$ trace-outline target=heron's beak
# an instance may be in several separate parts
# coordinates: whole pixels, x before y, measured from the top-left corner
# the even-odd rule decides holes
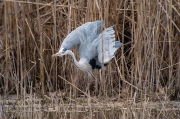
[[[60,56],[59,55],[59,53],[55,53],[57,54],[53,54],[52,57]]]

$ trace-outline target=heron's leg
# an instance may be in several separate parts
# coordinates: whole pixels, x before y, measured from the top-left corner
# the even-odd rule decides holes
[[[90,80],[92,77],[90,72],[88,72],[88,79],[87,83],[86,92],[89,96],[90,92],[90,87],[89,89],[90,85]]]
[[[98,95],[98,81],[96,77],[95,82],[95,95]]]
[[[86,90],[86,92],[89,96],[89,88],[90,84],[89,75],[88,77],[87,85]]]
[[[101,73],[100,73],[99,72],[100,76],[99,88],[99,92],[97,93],[99,93],[98,98],[99,98],[103,95],[101,94],[102,92],[102,79],[103,81]],[[101,72],[101,68],[100,71]]]
[[[100,94],[101,90],[101,81],[99,81],[95,76],[95,95],[99,97],[99,95],[102,95]]]
[[[100,78],[99,86],[99,90],[98,95],[99,93],[98,98],[100,98],[102,94],[101,95],[102,91],[102,80]]]
[[[95,94],[98,95],[99,93],[99,89],[98,91],[100,84],[100,83],[97,79],[93,74],[92,72],[88,72],[89,82],[89,86],[93,78],[95,81]]]

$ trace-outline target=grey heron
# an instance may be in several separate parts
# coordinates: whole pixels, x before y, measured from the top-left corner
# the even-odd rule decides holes
[[[71,57],[72,62],[76,67],[77,68],[84,72],[86,72],[89,74],[88,75],[92,76],[92,70],[96,69],[100,69],[102,68],[102,64],[104,64],[104,66],[107,66],[108,62],[116,55],[118,48],[123,44],[119,41],[116,41],[115,38],[115,32],[113,28],[114,26],[107,28],[100,33],[99,32],[100,29],[104,26],[104,22],[100,20],[95,20],[97,21],[89,22],[88,22],[78,27],[74,30],[66,37],[61,45],[60,50],[55,54],[51,56],[55,57],[53,56],[59,56],[70,55]],[[80,59],[81,60],[77,61],[74,54],[71,50],[71,49],[78,44],[78,51],[80,55]]]

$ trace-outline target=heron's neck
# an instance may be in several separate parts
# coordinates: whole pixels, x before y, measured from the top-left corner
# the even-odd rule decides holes
[[[91,70],[91,67],[85,59],[81,58],[80,61],[77,61],[74,54],[70,49],[68,54],[71,56],[72,63],[76,66],[75,67],[83,71],[87,71]]]
[[[68,54],[71,56],[71,60],[74,65],[78,68],[80,67],[80,64],[79,63],[76,59],[74,54],[70,49]]]

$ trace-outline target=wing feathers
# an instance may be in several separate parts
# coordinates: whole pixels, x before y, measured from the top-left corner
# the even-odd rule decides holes
[[[106,29],[100,34],[98,38],[100,39],[98,44],[97,46],[98,54],[98,58],[99,62],[106,64],[107,63],[116,55],[117,51],[117,49],[123,44],[119,41],[115,41],[115,36],[114,32],[115,34],[113,27],[115,26],[112,26]],[[103,61],[104,58],[104,63]]]
[[[101,29],[99,28],[102,28],[104,24],[104,22],[100,20],[97,20],[93,22],[88,22],[78,27],[74,30],[68,35],[67,36],[64,40],[61,46],[61,48],[66,48],[70,49],[77,45],[80,45],[85,42],[87,43],[91,42],[97,37],[99,33],[97,32]]]

